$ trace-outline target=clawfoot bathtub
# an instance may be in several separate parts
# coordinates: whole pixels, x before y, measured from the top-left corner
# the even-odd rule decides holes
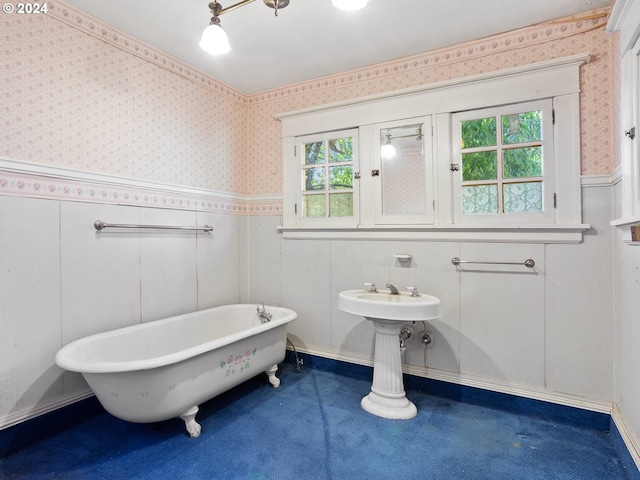
[[[279,307],[267,306],[260,316],[255,305],[240,304],[217,307],[102,333],[79,339],[63,347],[56,355],[56,362],[61,368],[82,374],[100,402],[109,413],[123,420],[140,423],[157,422],[180,416],[191,438],[199,436],[202,427],[194,420],[200,404],[224,392],[261,372],[266,372],[272,385],[277,388],[281,382],[276,376],[277,365],[285,358],[287,324],[297,318],[295,311]]]

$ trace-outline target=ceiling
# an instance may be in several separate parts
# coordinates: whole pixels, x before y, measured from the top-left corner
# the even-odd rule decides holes
[[[233,50],[227,55],[211,56],[197,46],[202,32],[211,18],[207,0],[64,0],[68,4],[246,94],[253,94],[312,79],[372,65],[473,40],[609,5],[611,0],[378,0],[371,0],[362,11],[346,12],[334,8],[330,0],[294,0],[275,17],[274,11],[259,0],[220,16],[221,24],[228,35]],[[233,5],[237,0],[219,0],[224,8]]]

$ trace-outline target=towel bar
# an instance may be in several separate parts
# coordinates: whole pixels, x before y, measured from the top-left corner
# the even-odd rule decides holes
[[[522,265],[532,269],[535,265],[535,261],[532,259],[528,259],[523,262],[502,262],[480,261],[470,261],[462,260],[457,257],[453,257],[451,261],[452,264],[457,266],[464,263],[475,264],[481,264],[504,265]]]

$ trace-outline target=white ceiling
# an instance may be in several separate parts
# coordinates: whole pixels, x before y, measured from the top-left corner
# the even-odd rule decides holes
[[[259,0],[220,16],[221,24],[229,36],[232,52],[222,56],[211,56],[197,47],[201,34],[211,18],[207,0],[64,0],[69,4],[96,18],[246,94],[252,94],[312,79],[400,58],[508,31],[609,5],[611,0],[373,0],[361,11],[345,12],[334,8],[330,0],[294,0],[275,17],[274,11]],[[238,0],[220,0],[223,7],[232,6]]]

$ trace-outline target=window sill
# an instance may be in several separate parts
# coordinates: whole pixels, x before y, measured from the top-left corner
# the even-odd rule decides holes
[[[448,225],[412,226],[402,225],[365,226],[345,228],[304,228],[279,226],[279,230],[285,239],[374,240],[408,240],[500,242],[515,243],[553,243],[576,244],[582,241],[583,233],[592,227],[588,224],[573,224],[571,225],[514,225],[488,226],[466,225]]]
[[[630,217],[613,220],[609,225],[616,227],[624,232],[626,238],[624,238],[625,243],[636,246],[640,245],[640,240],[635,239],[640,235],[640,216],[638,215]]]

